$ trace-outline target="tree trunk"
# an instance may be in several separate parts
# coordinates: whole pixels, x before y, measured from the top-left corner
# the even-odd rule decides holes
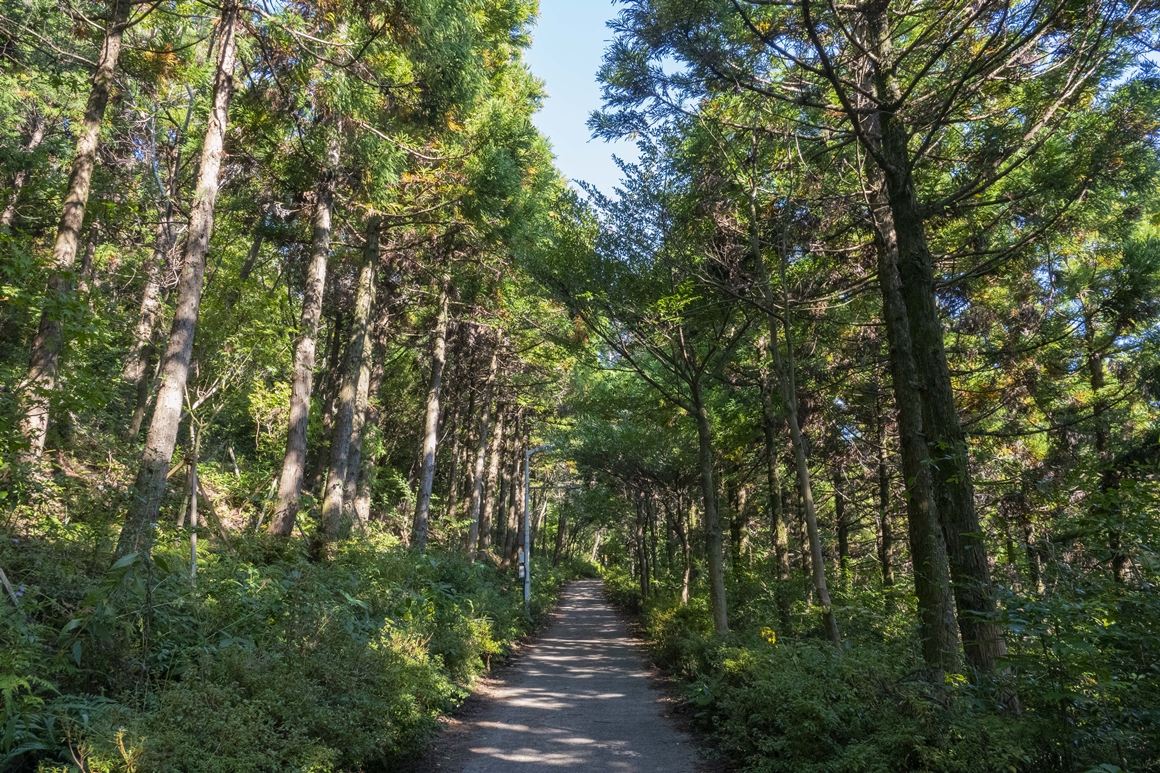
[[[502,562],[504,544],[507,534],[508,512],[508,505],[511,483],[507,462],[510,452],[512,430],[510,419],[505,430],[505,439],[500,454],[497,476],[496,500],[493,511],[492,524],[492,536],[491,543],[496,549],[498,562]]]
[[[480,422],[473,469],[473,481],[471,499],[471,521],[466,548],[469,560],[474,562],[480,537],[480,523],[482,504],[485,466],[489,435],[490,412],[493,392],[497,375],[499,343],[498,337],[492,352],[488,375],[482,397]]]
[[[988,556],[973,497],[968,451],[959,419],[944,344],[944,333],[935,293],[934,268],[913,177],[906,126],[894,111],[878,108],[877,117],[886,194],[900,283],[899,292],[904,303],[916,371],[922,386],[923,429],[929,445],[936,513],[945,539],[961,635],[968,664],[980,672],[993,673],[997,660],[1005,655],[1006,648],[1001,629],[993,621],[995,606],[991,593]],[[884,14],[880,9],[867,15],[878,63],[895,61]],[[902,91],[892,70],[882,65],[875,70],[875,86],[878,105],[899,104]]]
[[[132,348],[126,362],[123,376],[125,381],[135,386],[136,394],[135,409],[126,432],[126,440],[133,441],[139,436],[148,402],[149,386],[152,375],[156,350],[157,325],[161,310],[162,278],[174,247],[174,238],[171,207],[167,202],[158,204],[159,219],[153,253],[145,269],[145,282]]]
[[[501,566],[506,568],[515,559],[518,550],[523,544],[524,523],[523,519],[525,492],[523,481],[524,448],[527,444],[522,438],[513,443],[513,452],[511,475],[511,488],[512,506],[503,548]],[[520,434],[516,432],[516,437],[520,439]]]
[[[727,495],[730,500],[729,525],[730,534],[729,541],[730,568],[734,571],[740,570],[742,559],[742,546],[744,529],[743,520],[743,488],[738,484],[735,490]]]
[[[520,460],[517,456],[522,453],[523,418],[521,413],[517,408],[513,413],[511,424],[507,431],[506,453],[503,461],[504,495],[503,514],[501,520],[503,524],[502,540],[497,536],[496,542],[499,550],[500,566],[506,566],[515,548],[515,533],[518,528],[518,515],[515,511],[516,491],[522,488],[523,483]]]
[[[90,294],[93,284],[93,277],[95,254],[100,238],[100,221],[94,221],[89,226],[84,253],[77,275],[77,282],[76,287],[80,297],[84,299],[89,308],[93,308],[93,300]]]
[[[756,194],[756,173],[750,185],[750,247],[755,264],[758,268],[766,305],[769,328],[769,349],[773,356],[774,369],[781,387],[782,403],[795,459],[810,553],[814,589],[823,611],[823,620],[827,633],[839,656],[844,653],[841,637],[833,611],[825,576],[825,568],[804,443],[798,419],[795,358],[788,316],[788,292],[785,286],[784,258],[781,265],[782,299],[782,317],[780,321],[786,340],[787,354],[784,367],[781,359],[777,333],[778,320],[774,313],[773,290],[760,246]]]
[[[946,544],[963,645],[968,664],[982,673],[991,673],[1007,650],[1000,627],[993,620],[996,609],[991,593],[989,562],[981,524],[974,503],[966,442],[958,418],[943,341],[943,330],[935,297],[932,260],[927,249],[921,222],[917,220],[917,205],[912,188],[900,196],[890,196],[896,224],[900,214],[907,227],[897,229],[899,240],[899,269],[918,369],[922,380],[924,421],[931,457],[936,508]]]
[[[250,277],[260,255],[267,231],[267,223],[276,213],[276,203],[272,201],[266,205],[255,227],[250,248],[239,272],[238,279],[239,284],[245,283]],[[327,169],[323,173],[323,182],[329,176],[332,180],[338,167],[339,154],[338,139],[335,135],[328,145]],[[324,206],[323,185],[319,189],[319,194],[316,198],[316,207]],[[240,292],[236,291],[227,298],[231,307],[240,297]],[[330,201],[325,205],[333,212],[333,190],[329,190]],[[316,219],[315,228],[318,227],[318,214],[316,209]],[[327,244],[329,244],[329,221],[328,223]],[[312,268],[313,264],[313,243],[312,245]]]
[[[446,362],[446,347],[450,282],[450,275],[445,275],[441,278],[436,321],[432,337],[432,361],[429,390],[427,396],[425,430],[421,456],[422,466],[412,533],[412,545],[421,551],[426,549],[432,489],[434,480],[440,412],[440,400],[443,372]]]
[[[1099,465],[1097,495],[1091,510],[1093,517],[1106,524],[1113,581],[1121,585],[1126,581],[1127,555],[1123,548],[1123,541],[1119,523],[1120,517],[1119,499],[1120,475],[1114,463],[1110,440],[1111,433],[1107,413],[1108,407],[1105,395],[1106,379],[1104,368],[1104,352],[1096,343],[1096,320],[1093,313],[1085,311],[1083,336],[1090,388],[1093,394],[1094,444]]]
[[[462,409],[457,407],[453,417],[451,431],[452,445],[450,453],[451,463],[448,475],[448,492],[446,505],[445,516],[449,522],[453,522],[458,511],[459,488],[463,459],[463,449],[461,425],[462,421]],[[470,420],[471,410],[467,414]]]
[[[710,589],[710,599],[716,635],[723,637],[729,633],[727,607],[725,593],[722,525],[718,514],[714,476],[714,454],[710,418],[702,400],[700,384],[694,380],[692,385],[694,414],[698,432],[698,454],[702,499],[705,516],[707,561]]]
[[[567,531],[567,522],[565,510],[559,510],[557,522],[556,540],[551,562],[553,567],[558,565],[563,553],[563,548]]]
[[[891,503],[889,474],[887,466],[885,424],[885,420],[882,414],[880,402],[876,395],[875,400],[875,418],[878,492],[879,508],[879,534],[878,553],[884,588],[890,588],[894,585],[893,552],[893,535],[890,521]]]
[[[487,470],[486,491],[479,527],[478,552],[486,554],[490,550],[494,512],[499,499],[498,482],[499,465],[503,447],[506,411],[497,405],[496,411],[497,417],[493,437],[491,442],[490,459]]]
[[[343,497],[343,522],[363,524],[356,507],[359,481],[363,479],[363,452],[369,427],[368,420],[368,407],[370,394],[371,370],[372,332],[368,323],[364,344],[364,352],[358,373],[351,436],[351,444]]]
[[[658,543],[657,530],[657,513],[655,501],[655,495],[649,493],[646,497],[645,505],[648,518],[649,541],[650,549],[650,564],[652,571],[652,578],[654,585],[659,583]]]
[[[543,543],[547,541],[547,533],[545,528],[547,511],[549,500],[546,492],[541,491],[541,498],[533,520],[531,526],[530,545],[530,552],[536,552],[536,538],[543,535],[539,549],[547,550]],[[528,559],[530,562],[530,555]]]
[[[271,534],[289,538],[294,525],[305,471],[308,426],[316,355],[316,341],[321,317],[332,231],[332,220],[340,150],[338,132],[335,131],[329,141],[326,164],[321,173],[317,186],[310,260],[304,289],[300,322],[300,338],[296,346],[289,407],[288,433],[275,509],[269,528]]]
[[[957,631],[948,573],[946,547],[936,515],[928,447],[923,433],[922,398],[915,368],[900,279],[895,260],[894,236],[888,208],[876,202],[874,212],[879,238],[879,279],[883,300],[883,314],[888,338],[895,399],[898,410],[898,426],[903,478],[906,483],[906,500],[910,549],[914,570],[914,581],[919,610],[921,648],[926,665],[932,670],[956,672],[959,667]]]
[[[337,397],[341,385],[342,361],[345,351],[343,341],[349,339],[348,317],[342,309],[337,309],[329,321],[327,337],[328,344],[325,353],[325,362],[321,382],[314,385],[311,400],[320,403],[322,417],[320,437],[327,439],[331,438]],[[301,488],[316,492],[322,488],[327,470],[328,456],[325,442],[314,448],[307,447],[305,464],[306,472]]]
[[[841,581],[845,582],[848,578],[849,560],[849,526],[846,513],[846,496],[842,489],[842,476],[840,470],[834,470],[832,483],[834,499],[836,527],[838,542],[839,572]]]
[[[66,302],[71,289],[70,274],[75,263],[80,233],[83,226],[92,175],[96,160],[100,131],[113,83],[124,31],[131,9],[131,0],[112,0],[108,24],[81,124],[53,250],[53,269],[38,330],[32,344],[28,377],[23,386],[18,410],[20,430],[28,447],[20,452],[22,461],[33,462],[42,456],[49,422],[50,397],[55,388],[63,335],[61,305]]]
[[[119,555],[139,550],[148,543],[151,524],[155,522],[165,491],[166,477],[176,441],[191,360],[214,214],[229,106],[233,91],[233,73],[236,57],[237,4],[235,0],[226,0],[221,9],[219,20],[219,54],[213,80],[212,103],[200,160],[197,188],[193,202],[184,253],[183,265],[178,285],[178,299],[171,331],[161,370],[162,381],[135,486],[134,496],[118,545]]]
[[[787,368],[783,370],[774,326],[771,325],[771,349],[775,358],[775,367],[781,376],[784,408],[795,460],[802,504],[802,513],[806,527],[814,591],[823,610],[823,621],[828,635],[838,654],[844,653],[840,633],[833,612],[825,575],[825,567],[804,443],[798,422],[793,346],[787,321],[783,321],[787,342]]]
[[[689,524],[691,520],[691,510],[693,506],[692,500],[690,500],[688,509],[681,506],[682,502],[678,501],[673,521],[680,545],[682,562],[682,579],[680,597],[682,605],[687,605],[689,600],[689,588],[691,576],[692,560],[692,554],[689,533]]]
[[[1031,585],[1035,592],[1041,594],[1045,592],[1042,576],[1041,556],[1037,545],[1033,526],[1026,508],[1022,508],[1020,515],[1029,569],[1029,577]]]
[[[769,358],[766,346],[759,346],[759,353],[762,359],[761,372],[761,395],[763,415],[763,426],[767,464],[766,466],[768,493],[770,508],[770,528],[777,571],[779,581],[789,578],[789,556],[780,479],[775,426],[775,417],[772,398],[773,382],[768,364]]]
[[[19,195],[28,178],[29,168],[22,168],[14,176],[8,201],[3,211],[0,215],[0,234],[9,232],[12,222],[14,221]],[[32,117],[32,130],[24,152],[30,156],[43,141],[47,128],[47,121],[37,112]]]
[[[191,429],[193,436],[191,456],[188,462],[188,478],[187,482],[189,495],[190,545],[190,577],[195,579],[197,571],[197,543],[199,522],[198,501],[199,482],[198,477],[198,468],[202,435],[201,428],[195,425]]]
[[[363,357],[371,361],[365,399],[362,403],[364,416],[361,432],[361,457],[366,458],[366,444],[372,430],[377,433],[381,420],[381,409],[379,403],[369,398],[380,394],[385,373],[384,358],[390,319],[390,303],[380,301],[377,305],[380,311],[372,325],[366,344],[371,352]],[[356,523],[370,524],[373,487],[383,456],[381,451],[378,457],[366,459],[362,464],[355,483],[353,499],[353,517]]]
[[[329,466],[323,493],[322,516],[326,539],[331,542],[341,537],[344,530],[343,507],[347,475],[351,458],[351,449],[356,413],[359,380],[363,370],[367,336],[375,295],[375,278],[379,253],[379,239],[381,220],[373,216],[367,223],[366,238],[358,280],[351,329],[337,402],[330,446]]]

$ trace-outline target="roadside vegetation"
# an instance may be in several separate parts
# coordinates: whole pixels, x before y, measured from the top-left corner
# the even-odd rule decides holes
[[[22,772],[385,771],[419,752],[436,718],[536,623],[562,582],[600,565],[613,600],[640,617],[660,664],[681,679],[696,719],[742,770],[832,773],[1160,773],[1160,74],[1160,12],[1154,3],[981,0],[817,5],[809,0],[623,0],[599,75],[605,106],[589,120],[595,136],[639,144],[615,192],[566,182],[532,119],[545,94],[523,60],[537,14],[534,0],[375,0],[312,2],[14,0],[0,5],[0,769]],[[519,566],[531,551],[534,596],[524,612]]]
[[[466,696],[475,677],[505,656],[554,603],[559,585],[581,569],[538,562],[530,613],[524,609],[522,585],[512,573],[441,550],[418,555],[382,533],[340,545],[326,562],[311,561],[299,550],[261,536],[234,535],[232,552],[219,547],[201,552],[196,583],[189,578],[188,545],[162,540],[153,548],[151,566],[135,554],[112,563],[112,545],[92,518],[68,525],[48,520],[20,530],[0,551],[7,573],[28,580],[16,587],[21,606],[0,611],[0,660],[4,681],[4,769],[52,771],[287,771],[385,770],[422,751],[438,718]]]

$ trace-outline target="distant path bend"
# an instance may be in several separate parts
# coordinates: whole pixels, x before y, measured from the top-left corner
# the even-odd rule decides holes
[[[652,688],[640,646],[628,635],[626,628],[602,596],[599,580],[574,582],[563,593],[553,622],[463,720],[453,737],[437,741],[428,769],[461,773],[544,773],[563,771],[584,771],[694,773],[699,767],[693,741],[664,716],[661,694]]]

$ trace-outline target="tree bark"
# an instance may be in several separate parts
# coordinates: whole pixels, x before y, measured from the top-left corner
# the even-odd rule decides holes
[[[349,340],[349,319],[342,309],[337,309],[329,321],[327,337],[328,344],[325,353],[325,363],[321,383],[316,382],[311,399],[317,401],[321,408],[321,438],[329,439],[332,434],[336,402],[341,383],[341,362],[345,353],[344,340]],[[307,448],[305,465],[306,471],[302,487],[311,491],[320,491],[325,480],[328,462],[326,441],[319,447]]]
[[[1001,629],[993,620],[996,607],[991,592],[989,563],[981,526],[974,503],[968,451],[959,419],[944,344],[944,333],[935,293],[934,266],[912,172],[906,127],[895,112],[880,107],[901,102],[901,90],[893,71],[882,64],[894,61],[885,14],[880,9],[867,15],[879,66],[874,71],[880,155],[885,162],[882,170],[893,233],[901,295],[904,302],[916,369],[922,385],[923,428],[930,451],[936,511],[946,545],[964,650],[968,664],[978,671],[990,674],[1007,651]]]
[[[734,515],[731,536],[736,543],[736,548],[734,552],[736,569],[742,565],[748,566],[750,553],[749,536],[750,525],[749,508],[751,500],[751,487],[748,483],[739,486],[737,497],[737,509]]]
[[[903,477],[906,483],[906,501],[910,550],[914,569],[914,581],[920,617],[920,639],[924,661],[931,670],[956,672],[959,667],[957,632],[954,606],[950,588],[946,547],[936,513],[928,447],[923,432],[922,397],[915,367],[900,278],[895,261],[896,252],[890,210],[877,201],[874,212],[879,239],[879,280],[883,301],[883,314],[888,338],[895,399],[898,410],[898,427]]]
[[[729,633],[727,606],[725,593],[722,525],[718,514],[714,476],[714,454],[710,418],[702,399],[700,383],[694,379],[691,385],[694,413],[698,434],[698,458],[703,506],[705,515],[707,563],[710,588],[710,601],[716,634],[723,637]]]
[[[276,211],[275,202],[271,201],[264,208],[254,229],[251,245],[246,258],[239,271],[238,280],[239,284],[245,283],[250,277],[260,255],[267,233],[267,223],[274,215]],[[323,174],[323,181],[329,176],[333,179],[338,165],[339,150],[336,135],[328,145],[327,169]],[[227,298],[231,307],[240,298],[240,292],[234,292]],[[333,189],[329,194],[331,200],[329,207],[333,211]],[[316,200],[316,207],[322,206],[323,200],[319,196]],[[316,229],[317,227],[317,208],[316,210]],[[313,248],[312,250],[312,266],[313,264]],[[320,186],[319,194],[323,193]],[[327,240],[329,244],[329,232]]]
[[[13,179],[7,204],[0,216],[0,232],[8,233],[15,216],[19,195],[28,178],[29,168],[22,168],[16,174]],[[41,114],[37,113],[32,116],[32,129],[25,150],[25,155],[31,155],[43,141],[47,128],[47,122]]]
[[[517,480],[516,475],[519,471],[516,458],[522,427],[520,410],[513,408],[505,435],[504,451],[501,460],[500,476],[502,481],[499,516],[494,523],[498,526],[493,542],[497,547],[500,566],[506,565],[509,545],[513,544],[515,523],[513,516],[515,489],[522,485],[522,479]]]
[[[38,330],[32,344],[28,376],[22,387],[18,409],[20,431],[27,445],[20,455],[22,462],[34,462],[42,456],[49,422],[50,396],[55,389],[63,336],[63,325],[60,306],[65,303],[71,290],[70,275],[75,262],[95,165],[101,127],[113,84],[124,32],[131,8],[131,0],[112,0],[108,24],[81,124],[53,250],[53,269]]]
[[[503,448],[505,426],[507,411],[497,405],[496,411],[497,415],[490,451],[490,457],[487,470],[486,491],[479,527],[478,552],[486,554],[490,549],[494,514],[500,495],[498,474]]]
[[[497,374],[499,346],[498,336],[492,352],[488,375],[482,396],[480,421],[473,470],[471,502],[471,521],[467,543],[467,554],[471,562],[475,560],[480,534],[480,525],[486,456],[488,446],[491,402]]]
[[[373,488],[384,455],[381,451],[375,457],[367,458],[366,445],[371,431],[378,431],[381,424],[381,404],[377,401],[371,401],[371,397],[380,395],[385,372],[384,359],[390,324],[391,297],[379,299],[376,305],[379,311],[372,323],[366,344],[370,353],[364,355],[364,359],[370,360],[369,378],[366,388],[366,397],[362,403],[365,407],[363,413],[363,424],[361,430],[361,455],[363,461],[355,483],[353,502],[353,517],[355,522],[364,525],[370,523]]]
[[[536,538],[543,535],[540,545],[540,549],[547,549],[543,542],[547,540],[546,533],[546,529],[542,528],[546,525],[546,517],[549,500],[546,492],[541,490],[541,500],[538,504],[538,508],[534,507],[532,508],[535,513],[531,523],[530,550],[533,554],[537,550],[536,545]]]
[[[363,523],[357,510],[357,500],[359,481],[363,479],[363,452],[369,427],[368,421],[368,408],[370,395],[371,371],[372,332],[369,323],[364,343],[364,352],[359,369],[356,387],[355,401],[351,435],[351,443],[343,496],[343,521],[347,523]]]
[[[551,561],[552,566],[557,566],[562,556],[565,539],[567,531],[567,520],[565,510],[559,510],[557,520],[556,540]]]
[[[826,581],[824,560],[804,442],[798,422],[795,370],[792,340],[787,320],[783,320],[787,342],[787,353],[786,366],[784,370],[780,361],[779,347],[775,335],[776,327],[771,324],[771,349],[775,358],[775,367],[781,377],[785,413],[795,460],[802,504],[802,513],[806,528],[814,590],[823,611],[823,622],[830,640],[839,654],[844,652]]]
[[[519,432],[513,433],[516,440],[512,445],[513,450],[510,477],[511,483],[512,506],[504,542],[501,565],[506,568],[515,560],[518,548],[523,546],[523,534],[524,528],[523,515],[525,492],[523,480],[524,449],[528,443],[524,440]]]
[[[352,435],[354,429],[359,379],[364,365],[364,352],[375,295],[375,277],[379,252],[380,217],[373,217],[367,222],[366,239],[358,281],[349,341],[336,408],[330,447],[330,461],[323,493],[322,516],[326,539],[331,542],[341,537],[345,527],[343,506],[347,476],[351,455]]]
[[[878,554],[884,588],[891,588],[894,584],[893,551],[893,535],[890,520],[891,504],[889,475],[887,458],[885,420],[882,414],[880,402],[876,395],[875,400],[875,420],[878,494],[879,506],[879,533]]]
[[[440,413],[440,402],[443,372],[446,362],[446,353],[450,276],[445,274],[440,281],[437,316],[432,336],[432,351],[430,383],[427,395],[425,431],[421,452],[422,466],[412,532],[412,545],[421,551],[426,550],[432,490],[434,480]]]
[[[1028,564],[1031,587],[1039,594],[1043,594],[1045,590],[1042,577],[1041,555],[1036,543],[1036,537],[1029,513],[1025,507],[1020,510],[1020,516]]]
[[[236,57],[237,0],[226,0],[221,9],[219,20],[219,53],[214,75],[211,108],[201,155],[197,188],[193,202],[178,290],[178,299],[171,331],[161,370],[162,381],[135,486],[134,496],[118,545],[118,555],[139,550],[148,543],[148,535],[157,516],[164,495],[167,471],[171,461],[181,417],[203,287],[203,282],[212,229],[229,105],[233,92],[233,74]]]
[[[673,521],[680,545],[682,562],[682,577],[680,597],[681,605],[687,605],[689,600],[689,592],[692,564],[692,553],[689,532],[693,503],[691,499],[688,508],[681,507],[682,503],[678,501]]]
[[[845,582],[848,577],[849,553],[849,525],[846,514],[846,496],[842,489],[842,476],[840,470],[835,470],[832,481],[834,500],[836,528],[838,543],[838,566],[841,580]]]
[[[458,508],[459,487],[463,460],[463,449],[461,425],[463,412],[461,407],[457,406],[453,415],[450,433],[452,444],[449,455],[451,462],[448,474],[448,489],[445,516],[449,522],[454,521]],[[469,418],[471,411],[467,411]]]
[[[776,420],[772,401],[773,381],[768,364],[770,360],[766,345],[759,345],[759,354],[762,358],[761,375],[761,395],[763,415],[763,426],[767,463],[766,468],[768,493],[770,508],[770,527],[778,579],[787,580],[790,572],[788,542],[786,531],[778,459],[775,424]],[[760,343],[765,344],[764,337]]]
[[[308,427],[316,354],[316,342],[321,317],[332,231],[332,220],[340,150],[338,133],[334,132],[329,142],[326,163],[317,185],[310,261],[303,296],[300,324],[300,338],[296,346],[289,407],[288,434],[274,513],[269,526],[270,533],[285,538],[290,536],[295,522],[305,469]]]
[[[124,380],[135,386],[136,398],[134,412],[126,431],[126,440],[135,441],[139,436],[148,402],[149,388],[156,352],[157,327],[162,305],[162,278],[175,245],[172,218],[172,207],[167,203],[158,203],[159,218],[153,253],[145,268],[145,280],[132,349],[126,360],[123,376]]]

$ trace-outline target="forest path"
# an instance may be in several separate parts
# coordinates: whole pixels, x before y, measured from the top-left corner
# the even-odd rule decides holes
[[[692,773],[701,769],[693,741],[665,716],[664,695],[652,687],[640,643],[630,637],[624,624],[603,597],[599,579],[574,582],[563,593],[551,624],[497,680],[485,686],[428,755],[424,770],[463,773],[538,773],[542,771],[587,771]]]

